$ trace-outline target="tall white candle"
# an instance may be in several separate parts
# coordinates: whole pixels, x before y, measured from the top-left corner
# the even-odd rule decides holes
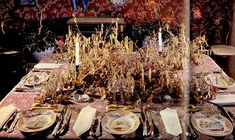
[[[78,66],[79,66],[80,62],[80,45],[78,40],[76,40],[75,45],[75,65]]]
[[[162,28],[160,26],[158,33],[158,42],[159,52],[163,52],[162,51],[163,47],[162,49],[163,44],[162,37]]]

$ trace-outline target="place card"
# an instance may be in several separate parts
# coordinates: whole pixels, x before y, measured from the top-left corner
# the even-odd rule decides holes
[[[84,107],[80,112],[76,121],[73,128],[74,132],[79,136],[81,135],[90,129],[91,126],[96,113],[96,109],[91,107],[92,106],[87,105],[89,106]]]
[[[160,112],[161,117],[165,126],[167,133],[171,134],[175,136],[177,136],[182,133],[182,131],[178,116],[177,112],[176,111],[176,110],[168,108],[165,109],[161,111]]]
[[[39,63],[33,67],[36,69],[56,69],[60,68],[63,64],[51,63]]]
[[[235,94],[217,94],[215,99],[211,100],[210,101],[217,104],[222,105],[235,105]]]

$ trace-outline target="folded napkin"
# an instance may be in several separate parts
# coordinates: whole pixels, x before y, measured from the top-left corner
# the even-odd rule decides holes
[[[176,110],[168,108],[165,109],[161,111],[160,112],[161,117],[162,119],[167,132],[167,133],[171,134],[175,136],[177,136],[182,133],[182,131],[178,116],[177,112],[176,111]]]
[[[210,101],[217,104],[222,105],[235,105],[235,94],[217,94],[215,99],[211,100]]]
[[[1,113],[0,118],[0,129],[3,127],[6,122],[11,116],[13,113],[17,111],[17,108],[12,104],[10,104],[10,105],[2,107],[1,109],[0,107],[0,115]]]
[[[49,63],[39,63],[33,67],[36,69],[56,69],[61,68],[59,67],[63,65],[63,64]]]
[[[82,135],[84,133],[89,130],[91,126],[96,113],[96,109],[91,107],[91,105],[90,107],[89,105],[85,107],[81,110],[75,123],[73,129],[78,136]]]

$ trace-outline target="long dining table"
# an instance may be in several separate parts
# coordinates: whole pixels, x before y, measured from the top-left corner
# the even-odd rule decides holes
[[[186,139],[184,130],[183,133],[177,137],[174,136],[167,133],[164,127],[164,124],[159,113],[159,112],[167,107],[171,108],[176,110],[180,119],[181,125],[183,126],[185,114],[183,103],[178,104],[170,103],[161,103],[157,104],[152,104],[152,109],[151,114],[155,125],[157,130],[158,135],[155,135],[157,139]],[[83,107],[89,105],[92,107],[98,109],[96,110],[102,114],[105,114],[105,107],[108,103],[104,100],[102,100],[98,99],[94,99],[90,102],[79,103],[71,105],[70,107],[73,111],[72,116],[70,120],[69,127],[65,134],[59,137],[61,139],[94,139],[89,134],[85,134],[79,138],[73,130],[74,125],[79,113]],[[14,90],[18,87],[22,86],[22,82],[20,81],[4,98],[0,103],[0,107],[2,107],[10,104],[14,104],[19,110],[23,112],[32,109],[32,105],[34,100],[38,93],[33,91],[17,92]],[[190,68],[191,76],[196,75],[202,73],[221,72],[222,70],[215,62],[211,57],[206,55],[202,55],[201,59],[199,64]],[[50,139],[55,139],[51,134],[55,125],[53,126],[41,134],[35,136],[33,135],[28,136],[22,133],[16,127],[12,133],[8,133],[4,131],[0,131],[0,139],[3,138],[21,139],[26,138]],[[102,135],[97,139],[118,139],[118,137],[102,130]],[[55,63],[56,59],[56,55],[51,55],[53,56],[48,56],[42,59],[39,63]],[[231,93],[235,93],[235,86],[225,89],[220,89],[218,94]],[[198,139],[217,139],[215,138],[206,136],[201,134],[197,131]],[[235,114],[235,106],[229,106],[224,108]],[[120,138],[136,138],[137,134],[133,135],[128,135]],[[62,71],[66,68],[65,64],[54,71]],[[216,108],[212,105],[205,104],[205,108],[209,107]],[[230,136],[224,137],[224,139],[229,139],[234,137],[231,134]],[[135,105],[138,107],[141,105]]]

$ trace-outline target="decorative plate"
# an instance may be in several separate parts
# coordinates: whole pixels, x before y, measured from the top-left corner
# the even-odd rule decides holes
[[[45,82],[49,79],[50,76],[48,72],[34,72],[30,73],[24,77],[22,79],[22,83],[26,86],[36,86],[41,84]]]
[[[127,134],[134,132],[139,126],[140,122],[139,117],[135,114],[129,111],[125,110],[115,110],[117,111],[113,111],[106,113],[102,120],[102,127],[105,131],[109,133],[114,134],[120,135]]]
[[[226,117],[222,116],[219,112],[213,111],[200,111],[202,112],[198,112],[192,115],[191,120],[193,127],[200,132],[207,135],[212,136],[216,136],[220,137],[222,136],[226,136],[232,133],[233,129],[233,125],[232,124]]]
[[[215,86],[219,88],[228,88],[234,85],[234,83],[235,83],[233,79],[227,76],[226,74],[222,73],[214,73],[210,74],[209,73],[206,77],[205,75],[205,81],[209,84]]]
[[[56,113],[55,115],[54,111],[46,109],[35,109],[28,112],[20,118],[17,124],[18,129],[23,132],[31,133],[36,132],[40,132],[47,129],[48,128],[54,124],[56,120]]]
[[[110,0],[111,3],[115,6],[120,6],[124,5],[127,1],[128,0]]]

